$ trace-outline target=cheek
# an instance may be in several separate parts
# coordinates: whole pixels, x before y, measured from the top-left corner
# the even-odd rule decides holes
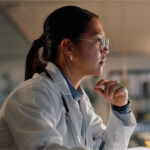
[[[88,47],[82,51],[81,55],[81,59],[85,60],[86,61],[91,63],[92,62],[96,62],[100,60],[101,56],[100,52],[97,50],[97,49]]]

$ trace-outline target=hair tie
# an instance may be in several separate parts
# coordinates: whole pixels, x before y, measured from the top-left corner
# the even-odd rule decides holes
[[[43,35],[40,36],[40,37],[33,42],[32,47],[35,47],[33,48],[38,49],[44,46],[44,42]]]
[[[44,40],[45,42],[44,34],[43,34],[39,37],[39,41],[41,45],[41,47],[44,46]]]

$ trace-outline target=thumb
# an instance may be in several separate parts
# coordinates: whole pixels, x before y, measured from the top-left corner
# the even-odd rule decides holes
[[[94,87],[94,89],[100,96],[104,97],[105,96],[104,91],[104,87],[103,86],[101,87]]]

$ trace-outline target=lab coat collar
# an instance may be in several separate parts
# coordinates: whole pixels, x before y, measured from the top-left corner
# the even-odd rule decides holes
[[[52,79],[63,95],[70,95],[71,94],[68,86],[60,70],[54,63],[51,62],[50,61],[46,67],[46,69],[50,75]]]
[[[75,89],[75,88],[69,80],[62,70],[60,69],[61,72],[65,80],[66,81],[69,88],[72,96],[75,101],[77,101],[81,99],[82,99],[83,92],[80,86],[79,85],[78,89]],[[59,67],[59,66],[58,65],[58,67]]]
[[[79,101],[78,100],[83,98],[84,94],[82,87],[80,87],[80,85],[78,89],[81,94],[80,96],[78,95],[79,96],[75,95],[73,96],[71,92],[74,92],[70,90],[73,90],[68,87],[72,87],[70,86],[69,86],[61,71],[58,66],[51,62],[49,62],[46,68],[46,69],[50,75],[52,79],[55,83],[58,88],[59,88],[60,92],[64,95],[72,95],[75,101]]]

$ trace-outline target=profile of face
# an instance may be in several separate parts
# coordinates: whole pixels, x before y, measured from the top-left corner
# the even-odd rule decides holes
[[[100,39],[105,36],[102,26],[98,18],[95,17],[91,19],[91,20],[87,25],[84,33],[81,34],[79,39],[77,43],[75,45],[74,43],[73,54],[72,65],[77,69],[75,70],[79,70],[79,72],[82,72],[85,76],[88,75],[101,75],[103,70],[104,64],[105,66],[106,57],[109,52],[110,51],[106,48],[103,49],[105,50],[102,50],[101,45],[102,44]]]

